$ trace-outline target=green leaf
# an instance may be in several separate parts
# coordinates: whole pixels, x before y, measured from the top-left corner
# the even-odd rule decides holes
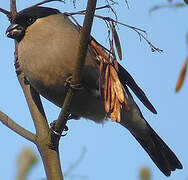
[[[149,13],[150,13],[156,10],[166,7],[170,6],[168,5],[156,5],[152,7],[149,11]]]
[[[169,4],[157,5],[152,7],[149,11],[149,13],[150,13],[156,10],[163,8],[178,8],[181,7],[179,8],[184,7],[187,5],[184,3],[173,3],[175,4],[170,3]]]
[[[183,7],[187,5],[184,3],[175,3],[174,6],[177,7]]]

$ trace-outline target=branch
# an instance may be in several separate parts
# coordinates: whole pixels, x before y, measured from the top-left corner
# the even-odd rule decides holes
[[[10,13],[9,20],[13,20],[17,13],[16,2],[16,0],[10,0]]]
[[[137,33],[139,35],[140,39],[143,38],[148,44],[151,48],[152,52],[157,51],[157,52],[161,52],[164,51],[156,47],[146,38],[144,34],[146,34],[146,31],[136,27],[120,22],[117,19],[117,16],[116,19],[116,20],[115,20],[110,17],[106,17],[95,14],[94,16],[105,21],[106,22],[111,22],[117,24],[119,24],[126,27],[131,29]],[[79,14],[80,15],[85,15],[85,10],[80,11],[71,13],[67,13],[66,11],[66,14],[71,16]],[[116,16],[115,12],[113,10],[111,6],[107,5],[105,6],[104,6],[96,8],[96,10],[102,9],[104,8],[108,8],[112,11],[115,16]],[[73,20],[75,21],[74,17]]]
[[[48,135],[49,131],[48,123],[46,117],[41,101],[39,94],[29,85],[26,85],[25,82],[23,73],[21,73],[18,77],[18,79],[24,93],[26,100],[28,104],[31,115],[36,129],[36,134],[39,138],[39,135],[42,139],[42,137],[46,137]]]
[[[18,124],[15,122],[9,117],[4,113],[1,110],[0,113],[0,121],[6,126],[11,129],[18,134],[32,142],[35,143],[35,134],[34,134],[22,127]]]
[[[10,12],[2,8],[0,8],[0,12],[1,12],[9,17],[10,13]]]
[[[75,66],[74,71],[71,82],[72,85],[76,86],[80,84],[80,78],[82,69],[84,65],[89,41],[90,34],[93,21],[96,4],[97,0],[88,0],[87,8],[83,26],[80,33],[80,44],[78,49],[77,58]],[[57,133],[62,134],[64,128],[66,124],[67,120],[66,116],[69,109],[69,105],[70,105],[73,94],[73,90],[70,88],[69,88],[62,108],[57,121],[55,124],[54,129]]]
[[[31,7],[33,7],[45,4],[51,2],[56,1],[65,3],[65,1],[63,0],[45,0],[43,1],[38,3],[32,6]],[[29,8],[30,8],[30,7],[29,7]]]

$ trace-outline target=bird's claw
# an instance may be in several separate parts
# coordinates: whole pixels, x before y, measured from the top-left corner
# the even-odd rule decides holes
[[[66,136],[67,134],[68,133],[62,134],[61,134],[54,130],[55,125],[56,121],[57,120],[53,121],[54,122],[50,123],[51,131],[56,135],[60,137],[61,136]],[[65,125],[64,129],[62,130],[64,131],[68,131],[69,130],[68,126]]]
[[[81,83],[76,84],[72,84],[72,76],[69,76],[66,80],[64,84],[64,85],[68,90],[70,88],[76,90],[80,90],[84,89],[84,88]]]

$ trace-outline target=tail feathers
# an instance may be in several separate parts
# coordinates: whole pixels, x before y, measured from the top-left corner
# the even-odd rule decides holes
[[[130,107],[130,110],[126,110],[123,105],[122,109],[122,113],[121,116],[122,116],[120,124],[122,125],[129,130],[141,145],[146,151],[157,166],[166,176],[170,176],[171,172],[175,170],[176,169],[181,169],[183,168],[180,162],[176,156],[172,151],[165,143],[157,134],[145,120],[139,108],[135,102],[127,87],[125,85],[124,87],[126,92],[128,96],[127,100]],[[143,97],[147,100],[146,97],[142,96]]]
[[[147,140],[145,140],[135,136],[133,133],[133,135],[136,139],[146,151],[157,166],[166,176],[170,176],[172,170],[173,171],[176,169],[182,169],[183,167],[181,163],[176,156],[172,151],[165,143],[155,132],[150,126],[151,129],[150,132],[150,138],[147,138]]]

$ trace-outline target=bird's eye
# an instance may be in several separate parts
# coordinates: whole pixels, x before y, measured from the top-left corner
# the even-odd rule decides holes
[[[31,17],[30,18],[29,17],[27,21],[28,23],[29,24],[33,24],[35,21],[35,19]]]

